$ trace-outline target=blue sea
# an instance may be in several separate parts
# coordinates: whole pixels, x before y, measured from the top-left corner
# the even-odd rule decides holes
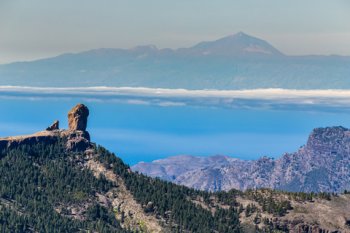
[[[333,111],[328,109],[298,108],[294,106],[282,108],[259,108],[246,106],[230,108],[220,106],[176,105],[154,105],[135,102],[107,101],[83,98],[78,95],[73,98],[45,98],[6,96],[0,97],[0,137],[28,134],[43,130],[55,120],[60,120],[60,128],[67,128],[67,112],[76,104],[82,102],[90,108],[88,127],[92,140],[113,152],[131,166],[141,161],[150,161],[170,156],[184,154],[204,156],[215,155],[226,155],[243,159],[255,159],[263,156],[278,157],[287,152],[293,152],[306,143],[309,134],[314,127],[337,126],[350,126],[350,112],[346,110]]]

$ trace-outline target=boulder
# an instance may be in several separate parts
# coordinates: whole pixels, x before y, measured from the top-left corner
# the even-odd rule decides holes
[[[78,104],[70,110],[68,114],[68,118],[69,130],[75,131],[76,130],[86,131],[87,124],[87,120],[89,115],[89,111],[87,107],[86,106],[82,104]]]

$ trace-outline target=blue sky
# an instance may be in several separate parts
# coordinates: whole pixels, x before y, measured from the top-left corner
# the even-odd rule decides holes
[[[350,55],[350,0],[296,0],[292,1],[282,0],[246,0],[242,1],[222,0],[217,1],[207,0],[180,0],[176,1],[160,0],[134,1],[103,0],[99,1],[89,0],[64,0],[58,1],[36,0],[0,0],[0,63],[22,60],[29,60],[51,56],[66,52],[76,52],[94,48],[109,47],[130,48],[141,44],[154,44],[161,48],[168,47],[174,48],[190,46],[200,41],[216,39],[240,31],[265,39],[286,54],[333,54]]]

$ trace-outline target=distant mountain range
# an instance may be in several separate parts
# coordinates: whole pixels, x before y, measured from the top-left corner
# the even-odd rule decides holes
[[[265,41],[240,32],[214,41],[202,42],[190,48],[170,49],[159,49],[154,46],[140,46],[130,49],[99,49],[73,54],[65,54],[55,57],[29,62],[22,62],[0,65],[0,85],[35,86],[66,87],[89,86],[117,86],[171,88],[200,89],[246,89],[269,88],[310,89],[350,89],[350,57],[340,56],[289,56],[282,53]]]
[[[165,159],[157,160],[151,163],[140,163],[132,167],[133,171],[138,171],[153,177],[159,177],[162,179],[197,189],[215,191],[235,189],[245,190],[251,188],[269,188],[297,192],[340,192],[350,189],[350,130],[342,127],[315,128],[309,137],[306,145],[300,148],[296,153],[286,154],[275,160],[267,157],[263,157],[257,160],[242,160],[224,156],[203,157],[187,156],[176,156]]]

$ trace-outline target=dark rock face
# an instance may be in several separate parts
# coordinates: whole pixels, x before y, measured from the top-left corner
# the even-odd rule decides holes
[[[140,163],[132,169],[154,177],[159,177],[179,184],[198,189],[214,191],[236,189],[244,190],[250,188],[269,188],[297,192],[301,191],[308,192],[340,192],[350,189],[350,130],[343,127],[338,126],[336,127],[316,128],[311,133],[305,146],[301,148],[295,153],[287,153],[277,159],[273,159],[265,157],[255,160],[246,161],[227,157],[225,164],[218,164],[210,162],[209,160],[198,167],[189,167],[188,164],[196,163],[197,158],[193,158],[192,161],[186,161],[174,163],[174,158],[170,158],[156,161],[152,163]]]
[[[52,144],[56,142],[57,142],[58,138],[56,136],[52,135],[37,135],[39,136],[30,137],[26,137],[20,140],[17,140],[9,141],[7,146],[8,146],[9,149],[11,149],[24,145],[32,145],[40,143],[47,144]]]
[[[57,120],[55,121],[54,122],[54,123],[46,129],[48,131],[59,130],[59,121]]]
[[[87,107],[86,106],[82,104],[78,104],[69,111],[68,116],[69,130],[78,130],[85,131],[87,127],[87,120],[89,115],[89,111]]]
[[[67,137],[67,150],[72,151],[84,151],[90,147],[91,146],[90,141],[90,136],[88,132],[86,131],[75,131],[73,132],[68,134]]]
[[[0,138],[0,153],[2,150],[9,149],[13,149],[23,145],[33,145],[39,143],[48,144],[46,145],[52,144],[58,141],[58,139],[60,136],[60,132],[46,131],[42,131],[44,132],[39,132],[32,135],[4,138]]]
[[[8,142],[9,141],[3,140],[0,139],[0,153],[5,149],[7,148]]]

